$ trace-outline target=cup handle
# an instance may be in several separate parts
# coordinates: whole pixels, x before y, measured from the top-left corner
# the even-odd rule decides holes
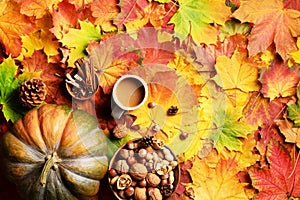
[[[111,113],[114,118],[119,119],[120,119],[122,115],[123,115],[125,111],[121,108],[117,106],[115,106],[112,111],[112,113]]]

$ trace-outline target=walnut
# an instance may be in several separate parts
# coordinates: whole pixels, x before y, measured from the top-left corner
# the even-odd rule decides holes
[[[125,190],[124,189],[129,187],[131,185],[132,181],[131,177],[127,174],[122,174],[118,179],[116,183],[117,189],[121,190]]]
[[[157,188],[155,188],[150,192],[149,196],[150,198],[148,199],[153,200],[162,200],[162,198],[163,200],[162,195],[159,189]]]
[[[115,168],[117,172],[122,173],[127,173],[129,171],[129,167],[126,161],[127,160],[120,160],[116,162]]]
[[[158,186],[161,181],[161,180],[157,175],[152,173],[148,173],[146,177],[147,184],[151,187],[155,187]]]
[[[144,188],[136,187],[135,189],[134,196],[136,200],[147,200],[146,188]]]
[[[127,134],[127,129],[126,124],[122,125],[119,125],[115,127],[114,126],[113,132],[113,136],[118,139],[124,138]]]
[[[145,178],[147,174],[147,169],[143,164],[139,163],[136,163],[132,165],[130,169],[130,174],[133,178],[137,180],[141,180]]]

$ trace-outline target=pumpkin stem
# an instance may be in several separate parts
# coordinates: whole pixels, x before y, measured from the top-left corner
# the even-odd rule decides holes
[[[45,158],[47,159],[43,168],[40,178],[40,182],[43,188],[44,187],[46,186],[47,177],[49,172],[51,168],[56,166],[57,168],[57,166],[56,162],[57,163],[62,161],[58,156],[56,152],[52,153],[52,155],[49,155]]]

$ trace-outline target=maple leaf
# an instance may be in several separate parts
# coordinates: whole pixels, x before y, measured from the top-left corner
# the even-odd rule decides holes
[[[32,56],[28,57],[25,57],[23,61],[22,60],[22,65],[24,68],[24,72],[36,72],[40,73],[40,77],[46,85],[47,90],[47,94],[58,103],[70,104],[69,100],[70,99],[65,96],[66,92],[67,91],[63,90],[65,86],[64,83],[63,85],[64,81],[63,79],[56,76],[55,74],[58,74],[63,75],[64,71],[60,66],[56,64],[52,64],[47,62],[47,57],[43,51],[39,50],[40,51],[35,51]]]
[[[119,12],[119,10],[117,6],[117,0],[106,0],[102,1],[95,1],[91,3],[91,6],[92,16],[96,18],[95,24],[100,25],[102,29],[103,30],[109,32],[116,30],[116,28],[112,23],[112,22],[114,18]]]
[[[76,9],[77,10],[78,10],[84,7],[94,1],[92,0],[68,0],[68,2],[74,5]]]
[[[55,37],[49,30],[52,26],[51,20],[51,16],[49,15],[44,15],[44,17],[36,20],[36,24],[39,29],[35,31],[28,35],[22,36],[21,35],[23,45],[22,46],[22,55],[27,57],[32,55],[33,54],[35,50],[39,50],[43,49],[46,54],[47,54],[48,58],[48,59],[52,56],[58,55],[60,53],[58,52],[59,46],[58,42],[55,38]]]
[[[86,57],[85,51],[90,41],[98,41],[102,38],[101,37],[100,27],[98,26],[95,27],[92,23],[83,21],[79,21],[80,27],[80,29],[70,28],[68,33],[64,35],[62,39],[59,41],[61,42],[66,46],[71,49],[70,51],[68,64],[71,66],[74,66],[75,61],[80,58],[85,57]]]
[[[264,200],[265,199],[286,199],[290,197],[299,197],[300,193],[300,179],[299,175],[300,167],[300,162],[293,161],[285,147],[276,141],[272,140],[268,145],[267,156],[267,160],[269,165],[262,168],[251,168],[249,171],[253,186],[259,190],[259,192],[255,198]]]
[[[11,54],[13,57],[17,57],[20,53],[22,44],[20,36],[28,34],[34,29],[34,26],[29,19],[24,15],[20,14],[20,7],[19,5],[11,1],[6,3],[5,10],[0,15],[0,40],[4,47],[6,54],[9,55]]]
[[[297,39],[297,44],[298,50],[296,51],[291,52],[289,55],[290,55],[289,64],[289,65],[293,65],[295,63],[300,64],[300,38]]]
[[[298,127],[294,127],[292,122],[287,120],[288,119],[283,119],[285,120],[277,120],[276,123],[279,128],[281,132],[285,137],[285,141],[291,143],[295,143],[300,149],[300,128]]]
[[[296,104],[290,103],[288,103],[288,107],[287,112],[288,110],[288,115],[287,117],[294,122],[294,126],[295,126],[299,127],[300,125],[300,99],[299,101],[300,97],[300,88],[298,84],[297,91],[297,97],[298,99]]]
[[[52,15],[53,27],[50,29],[49,30],[55,35],[57,39],[62,39],[63,35],[64,35],[68,32],[70,28],[75,28],[78,23],[79,15],[76,11],[76,10],[75,6],[65,1],[59,3],[57,9],[53,9]]]
[[[254,126],[270,125],[274,123],[275,120],[280,118],[284,108],[285,108],[286,102],[280,99],[279,98],[271,101],[270,100],[269,98],[264,98],[260,93],[256,92],[255,92],[253,93],[252,93],[247,105],[245,105],[243,112],[246,117],[248,123]]]
[[[249,33],[250,29],[250,25],[247,23],[242,23],[235,21],[237,20],[232,19],[225,22],[224,26],[221,26],[220,29],[221,33],[219,34],[220,38],[220,42],[221,40],[223,42],[225,38],[233,35],[238,34],[247,35]]]
[[[243,22],[247,22],[254,23],[251,33],[249,37],[249,44],[248,48],[250,55],[255,55],[260,52],[265,52],[266,49],[274,42],[276,50],[283,59],[287,60],[289,53],[293,51],[297,50],[297,48],[293,37],[296,37],[300,35],[299,21],[300,19],[300,12],[292,9],[288,9],[284,7],[282,0],[277,0],[273,1],[267,0],[261,0],[247,1],[243,0],[245,1],[241,1],[240,6],[233,14],[233,16]]]
[[[2,111],[6,120],[9,121],[10,119],[13,123],[23,116],[23,114],[29,109],[24,109],[20,104],[18,101],[18,90],[22,82],[26,80],[25,77],[29,77],[28,74],[23,75],[23,77],[15,78],[17,74],[18,67],[15,64],[14,60],[10,57],[6,59],[0,64],[0,103],[2,106]]]
[[[224,90],[231,89],[239,89],[245,92],[256,91],[260,89],[260,87],[257,80],[258,76],[258,70],[256,64],[246,59],[246,55],[237,51],[236,50],[231,59],[225,56],[221,56],[217,57],[216,64],[216,68],[217,74],[214,78],[217,84],[221,86]]]
[[[200,159],[196,158],[191,169],[188,170],[191,176],[193,183],[192,187],[194,188],[195,194],[195,199],[211,200],[218,199],[248,199],[245,193],[244,188],[244,184],[239,182],[237,175],[239,168],[235,159],[234,158],[230,158],[226,160],[224,159],[220,159],[217,164],[215,168],[210,168],[205,161]]]
[[[242,143],[240,139],[238,138],[246,138],[248,134],[255,130],[254,129],[251,125],[250,125],[240,120],[240,116],[238,113],[234,113],[230,111],[225,112],[225,111],[220,109],[214,113],[213,123],[215,127],[213,127],[208,136],[208,138],[213,140],[215,145],[215,148],[219,151],[223,151],[221,150],[225,147],[231,151],[233,150],[242,151]]]
[[[300,79],[299,74],[299,68],[290,68],[281,62],[274,60],[272,64],[271,68],[267,70],[262,73],[261,84],[262,82],[262,87],[261,91],[265,97],[268,97],[272,100],[276,98],[277,97],[285,97],[294,95],[296,92],[296,88],[298,83]]]
[[[137,62],[140,56],[133,52],[127,52],[120,53],[121,45],[119,46],[121,39],[117,43],[116,40],[118,38],[113,38],[109,40],[102,43],[91,51],[89,58],[90,58],[90,62],[94,65],[99,78],[99,84],[102,88],[105,94],[111,93],[113,86],[117,80],[119,78],[123,75],[125,75],[128,71],[137,66]],[[118,51],[118,53],[115,52]]]
[[[202,43],[209,44],[216,44],[217,38],[217,29],[210,25],[212,23],[223,25],[225,24],[225,22],[229,17],[231,15],[230,8],[226,6],[224,0],[205,0],[201,1],[195,0],[187,0],[183,1],[179,1],[179,8],[171,19],[169,23],[175,24],[174,29],[176,33],[181,34],[181,38],[189,35],[190,34],[193,39],[198,45]]]
[[[118,4],[121,9],[121,11],[114,20],[114,22],[120,30],[121,28],[122,30],[122,26],[131,21],[133,21],[138,18],[141,17],[141,13],[145,12],[143,11],[147,6],[150,3],[146,0],[120,0],[119,4]]]
[[[51,12],[53,7],[57,7],[57,4],[63,0],[46,0],[42,1],[38,0],[22,0],[21,3],[21,8],[20,13],[29,16],[34,16],[38,19],[41,18],[50,11]]]

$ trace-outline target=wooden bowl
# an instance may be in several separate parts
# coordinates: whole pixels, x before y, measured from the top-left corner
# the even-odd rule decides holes
[[[71,84],[67,82],[65,82],[66,88],[69,94],[75,99],[82,101],[87,100],[94,96],[98,89],[99,85],[99,80],[97,74],[95,74],[95,78],[96,84],[95,90],[93,92],[86,96],[81,96],[81,97],[76,95],[73,90],[73,87],[75,87]]]
[[[159,185],[151,188],[158,188],[160,191],[164,185],[172,185],[172,190],[168,194],[170,195],[165,196],[162,193],[162,199],[164,200],[169,199],[176,190],[179,183],[180,175],[180,169],[178,161],[175,154],[173,153],[171,149],[166,146],[166,145],[161,149],[156,150],[151,147],[141,147],[142,138],[138,139],[135,139],[128,142],[120,147],[114,154],[110,161],[108,171],[108,180],[110,187],[116,198],[120,200],[127,199],[135,199],[134,195],[130,197],[125,194],[126,189],[122,190],[117,189],[116,183],[112,183],[115,176],[119,176],[123,174],[128,174],[131,178],[133,182],[131,185],[137,184],[132,187],[141,187],[139,181],[134,178],[129,172],[121,172],[117,169],[116,163],[121,160],[125,160],[130,170],[132,165],[128,163],[130,163],[128,158],[126,159],[121,156],[120,152],[125,150],[131,151],[129,154],[132,154],[132,151],[134,152],[134,155],[128,157],[135,157],[138,163],[140,163],[139,159],[140,159],[138,152],[141,149],[146,149],[148,153],[153,155],[153,151],[154,152],[161,155],[165,148],[170,152],[173,157],[173,159],[177,164],[176,166],[172,167],[172,169],[174,176],[174,181],[172,184],[168,183],[163,184],[163,175],[158,175],[158,170],[152,169],[152,170],[147,168],[148,172],[146,173],[153,173],[159,177],[161,181]],[[150,188],[147,182],[146,191],[147,199],[149,199],[148,188]],[[133,143],[136,148],[132,150],[127,147]],[[164,157],[163,162],[168,162]],[[145,166],[148,164],[141,163]],[[115,171],[118,174],[114,174]],[[116,180],[118,178],[118,177],[114,179]]]

